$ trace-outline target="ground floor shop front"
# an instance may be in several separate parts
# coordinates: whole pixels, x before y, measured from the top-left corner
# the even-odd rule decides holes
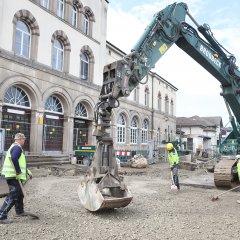
[[[26,139],[24,149],[26,153],[37,155],[58,153],[63,153],[72,154],[77,146],[88,146],[96,145],[96,139],[93,135],[94,125],[94,111],[95,105],[98,101],[100,87],[91,83],[80,82],[79,79],[68,78],[64,74],[45,70],[35,65],[29,66],[5,59],[2,62],[0,58],[0,128],[5,131],[4,148],[5,152],[14,140],[14,135],[19,132],[25,133]],[[115,150],[125,152],[130,151],[149,152],[154,151],[155,146],[154,142],[161,142],[163,139],[168,140],[174,139],[175,133],[176,120],[174,116],[164,113],[159,110],[154,110],[149,106],[143,106],[127,99],[121,99],[121,106],[113,110],[112,114],[111,129]]]

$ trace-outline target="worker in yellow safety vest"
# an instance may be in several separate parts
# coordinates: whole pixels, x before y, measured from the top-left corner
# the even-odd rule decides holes
[[[24,197],[19,181],[24,182],[27,178],[27,174],[32,179],[32,173],[28,168],[27,170],[26,159],[22,148],[25,142],[25,136],[21,133],[17,133],[14,138],[15,142],[11,145],[6,154],[2,169],[1,174],[5,176],[9,189],[9,193],[4,202],[0,210],[0,224],[10,223],[7,218],[8,213],[13,206],[15,206],[16,216],[20,217],[29,215],[24,211],[23,199]]]
[[[180,190],[179,179],[178,173],[179,165],[179,157],[177,151],[174,147],[172,143],[168,143],[166,147],[168,152],[168,161],[170,166],[171,172],[172,170],[173,181],[176,186],[177,186],[178,190]]]

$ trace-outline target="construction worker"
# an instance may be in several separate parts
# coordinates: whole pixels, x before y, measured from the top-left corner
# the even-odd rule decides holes
[[[24,182],[27,178],[27,173],[31,179],[32,175],[31,171],[27,169],[26,164],[26,159],[22,147],[25,142],[25,136],[21,133],[17,133],[14,138],[15,142],[11,145],[6,154],[1,174],[5,176],[9,189],[9,193],[4,202],[0,210],[0,223],[3,224],[10,223],[7,218],[8,213],[13,206],[15,206],[16,216],[22,217],[28,215],[24,210],[23,199],[24,197],[19,181]]]
[[[166,147],[168,151],[168,161],[170,166],[171,172],[172,170],[174,184],[177,186],[178,190],[180,190],[179,179],[178,175],[179,163],[179,157],[177,151],[174,147],[172,143],[168,143]]]

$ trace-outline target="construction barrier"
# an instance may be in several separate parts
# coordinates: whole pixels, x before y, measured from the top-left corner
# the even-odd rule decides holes
[[[124,164],[128,162],[129,158],[130,160],[132,156],[131,151],[127,151],[123,150],[119,151],[121,150],[115,150],[114,153],[115,151],[115,156],[119,159],[121,163],[125,163]]]

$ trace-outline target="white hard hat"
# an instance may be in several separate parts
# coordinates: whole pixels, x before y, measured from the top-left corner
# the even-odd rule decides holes
[[[14,138],[14,140],[25,139],[26,139],[25,135],[22,133],[17,133]]]
[[[240,155],[236,155],[236,160],[239,160],[240,159]]]

